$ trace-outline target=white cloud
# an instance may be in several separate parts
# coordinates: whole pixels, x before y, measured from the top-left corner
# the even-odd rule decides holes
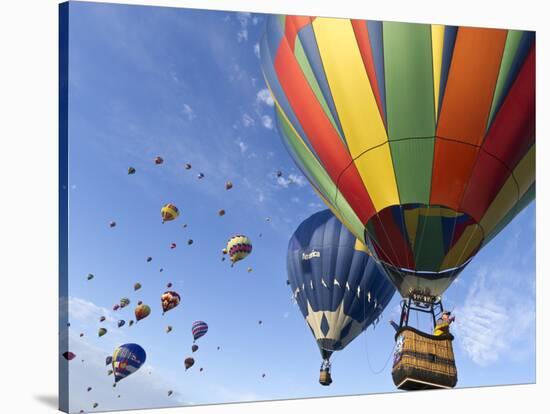
[[[300,203],[300,201],[299,197],[294,196],[292,197],[291,198],[291,202],[296,203],[296,204]]]
[[[77,321],[85,323],[97,323],[101,316],[105,316],[106,322],[115,323],[116,319],[113,314],[109,309],[99,306],[87,300],[76,297],[69,297],[68,302],[69,319],[72,321]]]
[[[237,20],[239,21],[240,25],[240,29],[237,34],[237,39],[239,43],[248,40],[248,32],[247,28],[250,20],[251,18],[251,13],[245,12],[238,12],[237,15]]]
[[[254,120],[249,114],[245,113],[242,117],[242,122],[244,126],[245,127],[247,128],[255,125],[255,121]]]
[[[184,103],[182,112],[190,121],[197,117],[194,111],[190,105]]]
[[[244,154],[247,150],[248,149],[248,145],[243,141],[239,139],[236,142],[236,143],[239,147],[241,152],[242,153]]]
[[[246,29],[241,29],[237,34],[237,38],[239,42],[242,42],[248,40],[248,30]]]
[[[266,115],[263,115],[261,118],[262,125],[267,129],[273,129],[274,125],[273,120],[270,116]]]
[[[307,184],[307,180],[301,175],[295,174],[290,174],[288,178],[289,178],[290,182],[298,186],[298,187],[302,187],[306,185]]]
[[[496,362],[502,357],[509,354],[528,353],[528,347],[533,346],[527,339],[530,333],[534,332],[535,325],[534,296],[523,291],[520,295],[513,287],[509,287],[505,280],[520,280],[525,277],[525,272],[518,272],[514,270],[492,267],[490,271],[486,268],[479,269],[462,305],[455,310],[457,320],[455,329],[460,345],[473,362],[481,366],[487,366]]]
[[[254,53],[259,60],[260,56],[260,46],[258,42],[256,43],[255,43],[253,47]]]
[[[272,96],[270,92],[267,88],[265,88],[258,91],[257,96],[257,101],[265,104],[268,106],[273,107],[274,105],[274,101]]]

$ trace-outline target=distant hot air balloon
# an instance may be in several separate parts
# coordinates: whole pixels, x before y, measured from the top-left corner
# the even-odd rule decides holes
[[[120,307],[120,305],[119,304],[115,304],[112,309],[114,310],[112,311],[117,311]]]
[[[170,325],[166,327],[166,333],[167,333],[171,332],[173,328],[172,329],[172,325],[171,327]]]
[[[172,287],[172,283],[170,282],[168,283],[167,284],[167,288],[171,288]]]
[[[192,245],[193,243],[193,239],[188,239],[187,243],[188,245]]]
[[[99,319],[100,323],[101,322],[105,321],[106,317],[105,316],[101,316]]]
[[[177,243],[172,242],[170,245],[170,249],[175,249],[177,245],[175,244]]]
[[[171,396],[173,393],[172,389],[171,391],[170,389],[167,394],[169,395],[167,396]]]
[[[84,336],[84,333],[80,333],[79,336],[82,337]]]
[[[147,257],[146,261],[149,262],[153,261],[152,260],[152,257]]]
[[[222,255],[226,255],[227,254],[227,250],[228,249],[224,248],[222,250]]]
[[[197,351],[199,349],[198,345],[194,344],[193,343],[191,350],[192,348],[192,351],[193,353]]]
[[[92,387],[87,387],[87,392],[90,392],[92,389]]]
[[[190,368],[194,365],[195,362],[193,358],[189,357],[184,360],[185,371],[186,370]]]
[[[183,228],[187,228],[188,225],[187,224],[183,224],[182,226]]]
[[[158,156],[156,157],[155,157],[154,161],[156,165],[160,165],[163,164],[164,161],[162,157]]]
[[[108,376],[112,375],[113,373],[113,369],[112,371],[111,369],[107,371]]]
[[[129,323],[130,328],[134,323],[134,320],[130,320]]]
[[[136,282],[134,285],[134,291],[135,291],[139,290],[142,286],[139,282]]]
[[[117,325],[119,328],[125,325],[125,320],[119,320],[117,324]]]
[[[65,359],[69,361],[75,358],[77,356],[73,352],[67,351],[62,354]]]
[[[179,211],[177,207],[173,204],[172,203],[168,203],[161,208],[161,211],[162,223],[169,221],[175,220],[179,215]]]
[[[129,305],[130,304],[130,300],[128,298],[124,297],[122,299],[121,297],[119,304],[120,302],[120,307],[123,308]]]
[[[112,356],[107,356],[105,360],[105,365],[110,365],[112,362]]]
[[[114,228],[116,226],[116,222],[114,221],[110,221],[109,223],[109,227],[112,228]]]
[[[159,272],[163,272],[163,270],[165,269],[161,268],[160,267]]]
[[[139,321],[147,317],[151,312],[151,310],[149,306],[145,304],[141,304],[136,307],[134,313],[135,313],[136,321]]]
[[[262,324],[262,320],[259,320],[258,323],[260,326]]]
[[[265,378],[266,376],[266,375],[264,372],[262,375],[262,378]]]
[[[135,174],[136,170],[134,167],[128,167],[127,173],[129,174],[127,175],[131,175]]]
[[[220,216],[224,216],[225,215],[225,211],[224,209],[220,209],[218,212],[219,217]]]
[[[230,258],[232,265],[248,256],[252,250],[252,244],[249,238],[243,235],[235,235],[229,239],[226,248]]]
[[[320,381],[322,385],[329,385],[331,381],[329,359],[332,353],[343,349],[372,323],[378,318],[396,292],[381,268],[368,253],[364,245],[354,237],[328,209],[311,216],[302,222],[291,238],[288,246],[287,261],[287,271],[293,295],[317,342],[323,359]]]
[[[225,189],[228,190],[232,188],[233,186],[232,182],[231,181],[227,181],[225,185]]]
[[[283,175],[282,170],[281,172],[280,170],[276,172],[276,175],[278,178],[282,176]]]
[[[143,302],[141,300],[137,302],[138,307],[140,304],[141,306]]]
[[[104,336],[107,332],[107,329],[105,328],[99,328],[98,331],[98,336],[100,337]]]
[[[99,404],[97,402],[93,404],[93,407],[94,409],[98,407]]]
[[[165,291],[161,296],[161,303],[163,311],[163,314],[174,308],[180,304],[181,298],[179,294],[177,292],[173,291]]]
[[[92,280],[94,277],[94,275],[90,273],[89,273],[87,277],[87,280]]]
[[[204,368],[201,367],[199,370],[199,372],[203,372]]]
[[[198,179],[200,179],[204,178],[204,175],[201,171],[197,176]]]
[[[217,348],[217,350],[220,350],[221,349],[219,345]]]
[[[185,169],[188,170],[192,168],[192,165],[188,163],[185,164]]]
[[[119,381],[138,370],[144,363],[146,359],[146,352],[139,344],[132,343],[122,345],[115,349],[113,356],[113,362],[112,362],[115,379],[115,384]]]
[[[208,330],[208,326],[206,322],[202,321],[194,321],[192,325],[192,334],[194,339],[193,342],[200,338],[206,334]]]
[[[253,268],[252,267],[248,267],[247,270],[248,274],[249,273],[253,271]]]

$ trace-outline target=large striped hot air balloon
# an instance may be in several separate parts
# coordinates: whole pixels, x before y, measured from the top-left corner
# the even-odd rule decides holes
[[[115,379],[115,383],[137,371],[144,363],[146,359],[146,352],[140,345],[132,343],[122,345],[115,349],[112,358],[112,365]]]
[[[233,264],[243,259],[249,255],[252,251],[252,245],[251,241],[247,236],[243,235],[235,235],[230,238],[227,243],[226,249],[233,266]]]
[[[328,209],[311,216],[302,222],[291,238],[288,246],[287,261],[288,278],[293,295],[318,344],[324,363],[321,373],[321,384],[330,385],[329,360],[332,353],[343,349],[379,317],[395,293],[395,289],[385,275],[384,271],[368,253],[366,248]]]
[[[351,232],[368,246],[374,256],[381,263],[404,298],[417,293],[433,297],[440,296],[476,254],[535,198],[535,34],[525,31],[296,16],[270,16],[261,46],[262,70],[275,102],[278,127],[287,150],[319,195]]]
[[[192,334],[194,339],[193,342],[202,337],[208,332],[208,326],[206,322],[202,321],[194,321],[192,325]]]

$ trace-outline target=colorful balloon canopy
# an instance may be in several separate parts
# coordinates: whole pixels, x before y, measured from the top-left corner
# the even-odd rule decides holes
[[[302,222],[289,241],[287,256],[287,266],[288,278],[293,295],[316,340],[324,359],[329,358],[333,351],[341,350],[377,319],[393,297],[395,290],[383,270],[368,253],[364,245],[327,209],[313,215]]]
[[[206,334],[208,330],[208,326],[206,322],[202,321],[194,321],[192,325],[192,333],[194,340],[195,341],[200,338]]]
[[[535,196],[535,34],[526,31],[294,16],[273,16],[268,18],[266,33],[261,44],[262,70],[275,101],[278,127],[287,150],[320,196],[352,233],[363,242],[383,265],[403,296],[415,291],[436,295],[441,294],[479,250],[500,232]]]
[[[231,237],[228,241],[226,248],[230,259],[233,264],[243,259],[249,255],[252,251],[252,245],[251,241],[247,236],[241,235],[236,235]]]
[[[167,312],[172,309],[179,305],[181,298],[179,294],[177,292],[173,291],[165,291],[161,296],[161,306],[162,304],[163,313]]]
[[[139,290],[142,286],[139,282],[136,282],[134,285],[134,291],[135,291]]]
[[[98,331],[98,336],[100,337],[104,336],[107,332],[107,329],[105,328],[99,328]]]
[[[122,299],[121,297],[119,304],[120,302],[120,307],[123,308],[129,305],[130,304],[130,300],[128,298],[124,297]]]
[[[125,325],[126,321],[125,323],[125,320],[119,320],[117,323],[117,325],[119,328]]]
[[[115,349],[112,359],[112,363],[115,379],[115,383],[137,371],[144,363],[146,359],[146,352],[140,345],[132,343],[122,345]]]
[[[168,333],[171,332],[173,328],[171,327],[173,326],[167,326],[165,330],[167,334]]]
[[[77,355],[70,351],[67,351],[62,354],[65,359],[69,361],[70,361],[76,357],[76,356]]]
[[[177,207],[173,204],[172,203],[168,203],[161,208],[161,212],[162,222],[171,221],[176,219],[179,215],[179,211]]]
[[[135,307],[134,313],[136,318],[136,321],[139,321],[147,317],[151,313],[151,309],[148,305],[144,304],[141,304]]]
[[[225,189],[228,190],[232,188],[233,188],[233,183],[231,181],[227,181],[225,185]]]
[[[134,167],[128,167],[127,173],[129,174],[127,175],[131,175],[135,174],[136,170]]]
[[[156,157],[155,157],[154,161],[156,165],[159,165],[163,163],[164,161],[162,157],[158,156]]]
[[[195,352],[199,349],[198,345],[194,344],[193,344],[191,348],[193,353]]]

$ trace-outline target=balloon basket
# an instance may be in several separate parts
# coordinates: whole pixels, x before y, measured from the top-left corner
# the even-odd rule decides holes
[[[453,338],[452,334],[437,336],[427,334],[409,326],[399,329],[395,336],[396,342],[393,359],[392,375],[394,383],[398,389],[404,390],[445,389],[453,388],[457,382],[457,373],[452,345]]]
[[[319,383],[324,386],[329,386],[332,382],[332,380],[330,372],[327,370],[321,370],[320,373],[319,379]]]

